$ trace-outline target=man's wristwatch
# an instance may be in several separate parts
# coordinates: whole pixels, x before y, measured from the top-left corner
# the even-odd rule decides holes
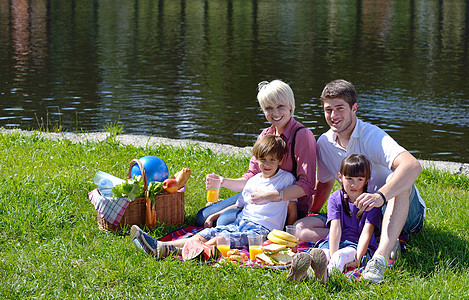
[[[383,205],[386,205],[387,204],[387,200],[383,193],[379,191],[374,192],[376,193],[381,196],[381,197],[383,201]]]

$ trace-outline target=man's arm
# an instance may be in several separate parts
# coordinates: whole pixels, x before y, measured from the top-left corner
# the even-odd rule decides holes
[[[379,190],[387,200],[389,200],[411,188],[418,176],[423,169],[417,159],[408,152],[406,151],[398,155],[393,162],[392,166],[394,170],[389,179]],[[360,209],[364,206],[368,212],[370,210],[374,207],[379,207],[384,205],[384,200],[379,194],[375,193],[373,194],[363,193],[355,200],[355,205]]]
[[[391,178],[386,182],[384,186],[378,190],[385,195],[386,199],[390,199],[410,189],[421,172],[422,168],[420,164],[416,158],[408,152],[406,151],[398,155],[392,164],[394,171]]]
[[[327,200],[334,185],[335,180],[334,178],[329,181],[324,183],[323,183],[318,180],[316,182],[316,192],[314,196],[313,194],[313,202],[311,207],[309,211],[314,212],[319,212],[319,211]]]

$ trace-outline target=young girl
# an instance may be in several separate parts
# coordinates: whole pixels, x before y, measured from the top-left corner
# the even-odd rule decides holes
[[[310,253],[304,252],[298,254],[293,261],[288,278],[298,281],[306,277],[309,266],[313,268],[316,278],[325,283],[330,275],[335,271],[343,272],[346,267],[357,267],[366,263],[377,248],[374,232],[375,228],[380,226],[382,216],[380,208],[374,208],[369,211],[360,211],[353,203],[360,194],[367,191],[367,184],[370,178],[370,163],[366,157],[360,154],[351,154],[342,160],[338,176],[343,188],[332,193],[328,200],[327,213],[327,223],[330,228],[329,235],[315,244],[317,248],[313,248]]]

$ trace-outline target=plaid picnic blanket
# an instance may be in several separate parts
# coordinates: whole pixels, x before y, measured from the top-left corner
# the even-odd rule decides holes
[[[159,239],[161,241],[169,241],[192,237],[194,235],[203,229],[203,227],[188,226],[188,227],[182,228],[174,231]],[[351,279],[359,280],[363,271],[365,267],[359,267],[361,268],[351,269],[347,270],[344,272],[347,277]],[[314,246],[314,243],[303,241],[301,241],[297,248],[297,252],[303,252],[311,250]],[[388,260],[388,268],[391,269],[394,263],[392,260]],[[245,250],[244,248],[239,250],[249,255],[249,252],[247,248]],[[401,240],[401,244],[406,242],[408,240]],[[284,270],[287,268],[277,268],[280,270]],[[182,256],[178,256],[179,259],[182,260]],[[270,268],[276,269],[274,266]]]
[[[121,198],[115,199],[111,198],[107,198],[101,195],[97,188],[88,193],[88,195],[91,202],[94,206],[96,210],[100,217],[104,219],[110,223],[117,226],[120,222],[124,214],[126,209],[129,204],[128,200],[125,198]]]

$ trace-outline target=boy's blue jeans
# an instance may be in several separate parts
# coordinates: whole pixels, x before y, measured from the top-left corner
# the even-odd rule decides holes
[[[198,226],[203,227],[206,220],[208,216],[212,215],[212,214],[220,211],[223,209],[236,203],[237,200],[240,195],[240,193],[219,202],[203,208],[198,211],[196,218],[196,222]],[[234,223],[238,215],[242,210],[235,208],[234,209],[230,209],[222,213],[218,218],[216,226],[225,225]]]

